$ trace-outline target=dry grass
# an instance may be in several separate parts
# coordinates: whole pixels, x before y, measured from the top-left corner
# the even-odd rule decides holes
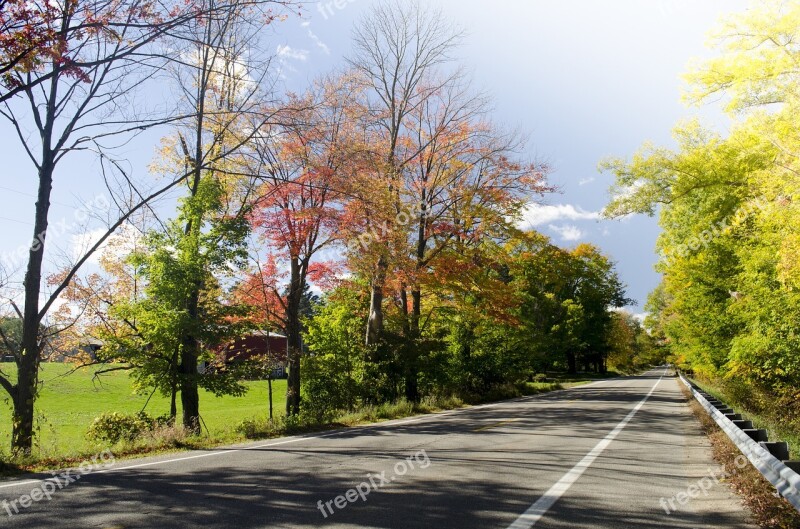
[[[684,385],[680,383],[681,389],[688,400],[693,413],[700,423],[702,431],[707,435],[711,443],[713,456],[716,462],[722,466],[728,476],[726,480],[733,491],[739,495],[752,514],[757,525],[764,529],[800,529],[800,513],[788,502],[777,494],[773,486],[751,464],[739,469],[735,463],[735,459],[742,454],[737,447],[695,399]]]

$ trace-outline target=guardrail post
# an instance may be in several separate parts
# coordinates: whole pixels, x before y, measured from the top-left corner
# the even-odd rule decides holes
[[[744,429],[743,432],[749,436],[753,441],[757,442],[768,442],[768,437],[766,429]]]
[[[789,459],[789,448],[787,442],[780,441],[778,442],[760,442],[759,444],[768,451],[774,456],[781,461],[785,461]]]

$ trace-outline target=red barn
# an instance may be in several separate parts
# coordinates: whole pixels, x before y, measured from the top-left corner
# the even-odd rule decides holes
[[[258,331],[238,339],[222,347],[218,354],[219,360],[226,364],[240,362],[260,357],[269,358],[275,366],[272,377],[281,378],[286,376],[287,366],[287,346],[288,342],[286,336],[265,331]]]

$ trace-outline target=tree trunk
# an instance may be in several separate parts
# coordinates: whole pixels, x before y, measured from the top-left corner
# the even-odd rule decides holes
[[[171,359],[171,363],[169,368],[171,380],[170,383],[170,422],[173,426],[176,424],[177,414],[177,407],[176,403],[178,390],[180,367],[179,363],[180,355],[180,349],[176,346]]]
[[[302,348],[302,342],[300,318],[300,307],[304,283],[301,273],[301,265],[298,257],[292,257],[290,265],[290,284],[287,299],[286,330],[287,334],[287,358],[289,370],[287,385],[286,416],[299,414],[300,409],[300,392],[301,388],[300,367]]]
[[[197,383],[197,357],[189,352],[184,352],[182,359],[181,396],[182,410],[182,419],[184,427],[192,433],[197,434],[201,432],[200,428],[199,411],[199,395]]]
[[[385,283],[388,266],[386,259],[382,256],[378,261],[376,269],[371,285],[371,290],[369,314],[366,335],[366,345],[376,345],[382,336],[384,323],[383,308],[383,291]]]
[[[174,382],[171,387],[170,410],[170,422],[173,426],[175,424],[177,416],[177,407],[176,403],[177,397],[177,386]]]
[[[180,382],[183,422],[184,427],[192,433],[197,434],[201,433],[200,424],[198,380],[198,367],[199,347],[198,340],[188,331],[183,340],[183,347],[181,353],[181,377]],[[200,285],[196,285],[191,293],[188,305],[188,314],[190,321],[196,322],[198,318],[199,296]]]
[[[48,117],[43,136],[42,164],[39,171],[39,185],[35,207],[35,219],[33,237],[29,253],[29,259],[24,281],[24,304],[22,337],[20,354],[17,360],[17,383],[11,396],[13,401],[12,436],[12,452],[29,454],[33,446],[33,434],[34,406],[37,392],[38,374],[41,353],[39,303],[41,292],[42,266],[44,255],[54,168],[53,154],[51,150],[52,118],[48,110]]]
[[[405,398],[411,402],[417,402],[420,400],[418,379],[419,375],[419,339],[421,334],[420,330],[421,308],[421,292],[418,288],[411,291],[412,301],[412,311],[410,321],[410,330],[406,346],[408,350],[406,355],[405,376]]]
[[[577,374],[577,364],[576,357],[574,352],[567,352],[568,372],[570,374]]]
[[[421,335],[420,323],[421,319],[421,299],[422,295],[418,280],[411,291],[412,307],[406,346],[407,350],[405,370],[405,395],[407,400],[411,402],[418,402],[420,398],[419,391],[419,343]],[[422,273],[427,249],[426,228],[427,211],[425,190],[423,189],[421,208],[417,230],[416,261],[416,268],[417,274]]]
[[[409,316],[408,305],[408,299],[407,286],[403,283],[400,288],[400,296],[401,312],[403,319],[403,331],[406,337],[411,337],[411,325]]]

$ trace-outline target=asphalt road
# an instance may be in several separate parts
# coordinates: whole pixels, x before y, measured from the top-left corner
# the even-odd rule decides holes
[[[22,529],[56,526],[70,528],[304,528],[308,527],[445,528],[725,528],[750,527],[745,510],[723,482],[717,483],[710,475],[720,476],[675,379],[660,368],[641,376],[615,379],[544,395],[313,436],[288,438],[214,450],[116,462],[112,467],[54,478],[47,474],[0,482],[0,525]]]

